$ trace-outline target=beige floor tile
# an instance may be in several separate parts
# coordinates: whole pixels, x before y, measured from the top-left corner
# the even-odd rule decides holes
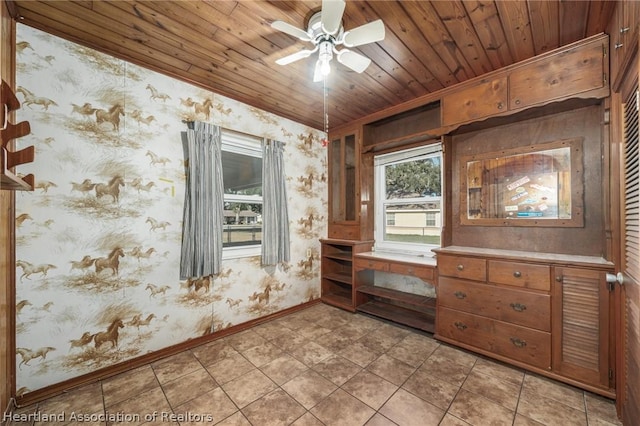
[[[223,384],[228,382],[254,369],[256,367],[252,364],[241,355],[236,352],[218,362],[206,367],[207,371],[211,374],[218,384]]]
[[[426,370],[417,370],[402,386],[402,388],[430,403],[444,410],[448,408],[459,390],[459,386],[455,385],[429,374]]]
[[[202,366],[196,357],[189,351],[185,351],[158,361],[153,363],[152,367],[160,384],[167,382],[202,368]]]
[[[242,409],[242,412],[252,425],[269,426],[285,426],[290,424],[301,416],[306,412],[305,408],[297,402],[282,389],[277,389],[265,395]]]
[[[445,413],[445,411],[425,401],[402,389],[399,389],[381,408],[378,412],[399,425],[408,426],[434,426],[438,425]]]
[[[242,413],[238,411],[220,422],[215,424],[217,426],[252,426],[251,424]]]
[[[107,417],[107,425],[117,425],[121,424],[134,425],[141,424],[151,420],[154,412],[163,413],[171,413],[172,410],[160,386],[143,392],[131,398],[107,407],[106,412],[118,417],[111,420]]]
[[[491,360],[479,357],[473,367],[472,371],[473,371],[494,377],[500,380],[512,383],[518,386],[522,385],[525,375],[523,371],[513,367]]]
[[[183,417],[180,422],[180,426],[188,425],[191,426],[199,426],[215,424],[227,418],[238,411],[237,407],[219,386],[211,391],[198,395],[194,398],[183,404],[174,408],[176,414]],[[243,424],[241,423],[227,423],[230,424]]]
[[[108,407],[124,400],[128,399],[145,391],[160,386],[150,365],[146,365],[102,381],[102,387],[105,406]]]
[[[269,342],[265,342],[265,343],[242,352],[242,355],[251,362],[254,366],[259,367],[272,361],[282,355],[283,351],[279,348],[273,344]]]
[[[262,366],[260,370],[278,385],[282,385],[293,378],[306,371],[309,368],[304,364],[288,354],[282,354],[281,356]]]
[[[617,417],[616,409],[614,400],[609,399],[587,392],[586,391],[585,398],[588,418],[590,426],[597,420],[602,420],[615,425],[623,425]]]
[[[398,386],[402,385],[407,379],[412,374],[416,371],[416,368],[406,363],[386,354],[384,354],[367,366],[367,370],[373,373]]]
[[[209,392],[218,386],[218,385],[208,372],[201,366],[199,369],[176,379],[165,383],[161,385],[168,400],[172,407],[176,407],[185,403],[201,394]]]
[[[312,369],[338,386],[344,385],[343,384],[363,369],[356,364],[341,356],[337,355],[333,355],[314,365]]]
[[[516,411],[520,390],[520,386],[512,383],[500,380],[494,376],[483,374],[472,370],[461,388],[466,390],[483,396],[493,401],[498,403],[511,411]]]
[[[395,346],[404,336],[399,333],[395,333],[388,329],[381,330],[379,329],[366,334],[358,340],[358,342],[373,351],[379,354],[383,353]]]
[[[330,333],[333,331],[329,328],[325,328],[315,323],[309,323],[309,324],[298,329],[297,328],[297,333],[306,338],[310,340],[315,340],[319,337],[328,333]]]
[[[439,425],[440,426],[470,426],[469,423],[465,422],[462,420],[452,415],[447,413],[442,420]]]
[[[553,399],[542,396],[538,393],[524,388],[521,392],[517,413],[534,420],[549,426],[587,426],[587,420],[585,411],[578,410],[556,400],[557,395],[553,395]]]
[[[398,388],[398,386],[374,374],[364,370],[345,383],[341,388],[350,394],[374,409],[377,410],[385,403]]]
[[[540,396],[548,399],[552,399],[563,404],[580,411],[585,411],[584,393],[576,388],[550,379],[526,373],[524,381],[523,389],[527,391],[535,393]]]
[[[480,395],[461,389],[456,396],[448,412],[454,416],[465,421],[475,426],[476,425],[508,426],[512,425],[515,413],[499,404],[488,399]]]
[[[447,359],[452,361],[467,368],[467,371],[470,371],[477,361],[478,356],[466,351],[444,344],[440,344],[436,349],[430,357],[436,359]]]
[[[337,386],[314,371],[308,370],[282,385],[282,388],[297,401],[307,409],[310,409],[336,390]]]
[[[249,329],[230,336],[226,337],[227,343],[239,352],[243,352],[254,347],[266,343],[266,339],[265,339],[257,333],[251,329]]]
[[[468,367],[457,363],[453,360],[445,358],[441,356],[437,356],[434,354],[429,357],[418,369],[418,371],[423,371],[432,376],[448,382],[459,387],[463,384],[470,370]]]
[[[531,419],[520,414],[516,414],[513,425],[516,426],[544,426],[544,424]]]
[[[309,412],[306,412],[305,414],[292,423],[292,426],[324,426],[323,423],[314,416]]]
[[[261,397],[277,388],[276,384],[260,371],[255,369],[231,381],[223,384],[221,386],[235,404],[240,408],[242,408]]]
[[[332,355],[331,351],[312,341],[309,341],[304,344],[290,351],[290,354],[303,363],[311,368],[315,364],[327,358]]]
[[[256,333],[268,341],[272,341],[272,340],[282,336],[286,336],[291,331],[287,328],[279,324],[275,321],[270,321],[259,325],[253,328]]]
[[[338,352],[346,347],[355,340],[350,337],[345,335],[337,332],[331,332],[318,337],[313,341],[333,352]]]
[[[365,426],[395,426],[398,425],[382,415],[378,413],[376,413],[366,424]]]
[[[363,368],[367,367],[369,364],[379,357],[383,352],[377,352],[366,346],[359,340],[349,345],[339,352],[338,354]]]
[[[51,414],[64,413],[68,419],[71,412],[81,414],[90,414],[104,411],[103,394],[100,383],[94,383],[64,393],[49,399],[41,403],[38,408],[43,413],[53,413]]]
[[[289,331],[288,335],[283,335],[270,341],[282,350],[289,353],[308,343],[308,339],[300,335],[295,331]]]
[[[440,343],[429,337],[419,334],[409,334],[396,345],[387,352],[387,354],[408,364],[417,367],[421,365],[440,345]]]
[[[339,389],[309,411],[326,426],[362,426],[375,414],[374,410],[356,398]]]
[[[215,341],[198,347],[192,350],[192,352],[201,363],[205,367],[220,361],[228,357],[239,353],[224,339],[220,339]]]

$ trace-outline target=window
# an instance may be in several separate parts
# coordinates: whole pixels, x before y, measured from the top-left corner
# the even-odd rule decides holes
[[[442,190],[442,163],[441,144],[437,143],[407,150],[376,156],[374,160],[375,192],[377,199],[375,221],[375,244],[377,250],[398,251],[423,254],[434,247],[440,247],[442,220],[441,202]]]
[[[257,137],[223,129],[221,134],[222,140],[222,160],[224,193],[223,259],[260,255],[262,231],[262,139]]]

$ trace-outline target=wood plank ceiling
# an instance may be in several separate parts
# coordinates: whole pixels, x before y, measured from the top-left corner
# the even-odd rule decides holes
[[[197,85],[253,106],[319,129],[324,129],[323,83],[312,82],[316,55],[285,66],[275,65],[275,60],[312,45],[270,28],[271,21],[281,20],[304,29],[310,16],[321,7],[321,0],[307,1],[183,1],[56,1],[6,0],[10,12],[19,22]],[[347,1],[343,22],[346,31],[382,17],[387,30],[384,41],[361,46],[354,50],[372,59],[372,64],[360,75],[333,60],[331,73],[327,82],[329,123],[332,128],[440,89],[604,31],[616,4],[610,1],[549,1],[529,0],[507,1],[464,0],[444,1]]]

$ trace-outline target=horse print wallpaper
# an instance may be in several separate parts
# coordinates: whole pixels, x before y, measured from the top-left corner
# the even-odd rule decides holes
[[[17,95],[22,104],[15,119],[30,122],[31,134],[17,140],[18,148],[34,145],[36,151],[35,162],[20,167],[19,173],[34,173],[36,180],[34,192],[16,192],[16,371],[18,396],[145,354],[319,298],[319,238],[326,234],[326,150],[321,146],[322,132],[25,26],[17,24]],[[223,261],[220,275],[180,281],[179,272],[185,177],[182,133],[187,129],[184,120],[207,121],[228,129],[284,141],[291,242],[291,263],[264,267],[257,256]]]

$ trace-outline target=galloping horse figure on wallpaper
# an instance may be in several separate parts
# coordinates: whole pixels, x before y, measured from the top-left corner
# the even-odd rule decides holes
[[[106,331],[99,332],[93,335],[94,339],[95,348],[98,349],[103,343],[107,342],[111,342],[112,344],[111,348],[118,347],[119,328],[124,328],[124,322],[120,319],[115,319],[110,325]]]
[[[110,253],[107,257],[97,258],[94,260],[96,274],[99,274],[102,270],[107,269],[112,269],[112,275],[117,275],[119,266],[119,258],[125,256],[123,248],[115,247]]]
[[[96,122],[98,125],[104,122],[108,122],[112,124],[114,130],[119,132],[120,117],[125,115],[123,106],[119,104],[115,104],[107,111],[103,109],[97,109],[95,112],[96,118]]]
[[[120,176],[115,176],[106,184],[100,183],[95,185],[96,198],[100,198],[105,195],[111,195],[114,202],[118,202],[119,198],[120,186],[125,186],[125,180]]]

